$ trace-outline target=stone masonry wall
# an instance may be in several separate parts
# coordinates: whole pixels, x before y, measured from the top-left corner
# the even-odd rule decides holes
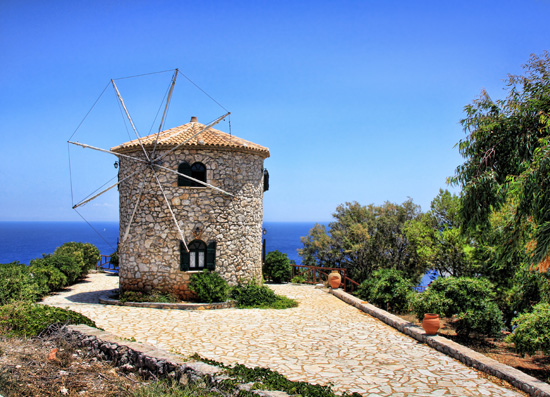
[[[183,160],[191,164],[201,162],[207,167],[207,183],[233,194],[233,197],[207,187],[177,187],[178,175],[156,166],[155,171],[162,188],[160,189],[153,172],[142,163],[120,156],[119,180],[137,171],[135,175],[119,184],[120,204],[120,231],[119,264],[120,286],[122,290],[147,290],[155,289],[175,293],[185,299],[193,298],[193,294],[188,290],[189,278],[192,272],[180,272],[180,237],[174,221],[163,195],[163,191],[170,204],[187,243],[198,238],[207,244],[213,241],[217,242],[216,257],[216,270],[231,286],[240,281],[261,280],[262,231],[263,211],[263,157],[252,152],[231,150],[193,149],[181,149],[168,154],[159,165],[176,171]],[[132,216],[140,191],[142,192],[133,220],[130,224],[128,238],[124,240],[127,226]],[[144,158],[138,151],[131,156]]]

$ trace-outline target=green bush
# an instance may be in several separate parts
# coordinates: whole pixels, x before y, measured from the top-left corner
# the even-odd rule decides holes
[[[41,287],[31,272],[29,266],[17,262],[13,262],[8,264],[0,264],[0,305],[4,305],[16,301],[35,301],[46,293],[43,286]]]
[[[456,314],[456,319],[453,323],[458,334],[465,335],[474,332],[486,335],[493,335],[498,333],[503,327],[502,313],[495,302],[495,295],[492,284],[486,279],[481,278],[455,277],[440,277],[423,293],[417,295],[413,302],[413,310],[420,321],[426,313],[436,313],[443,317],[451,317]]]
[[[413,282],[405,278],[403,272],[395,269],[380,269],[372,273],[369,279],[363,281],[360,285],[357,292],[357,296],[364,300],[368,301],[373,304],[396,313],[409,312],[409,305],[414,286]]]
[[[59,290],[68,285],[68,277],[58,268],[52,265],[49,265],[50,260],[42,259],[31,260],[30,270],[36,281],[47,293]]]
[[[271,280],[276,283],[287,282],[291,280],[292,274],[292,269],[287,255],[277,250],[269,252],[267,255],[263,267],[264,278]]]
[[[66,276],[67,280],[66,285],[70,285],[74,283],[82,274],[80,265],[75,261],[75,257],[71,256],[58,254],[52,255],[44,255],[43,258],[36,259],[31,261],[31,266],[53,267],[59,270]]]
[[[307,281],[305,277],[301,275],[295,275],[291,280],[292,283],[300,284],[302,283],[306,283],[306,281]]]
[[[202,272],[193,274],[190,279],[190,284],[189,286],[190,290],[197,294],[200,302],[212,303],[213,302],[223,302],[228,299],[229,291],[229,287],[227,283],[218,273],[205,270]]]
[[[521,314],[512,321],[517,325],[513,333],[506,338],[507,342],[514,343],[516,350],[522,355],[526,354],[533,355],[539,350],[550,355],[550,303],[539,303],[533,307],[533,311],[529,313],[525,313]]]
[[[36,336],[50,325],[58,323],[65,324],[83,324],[95,327],[95,323],[86,317],[78,313],[69,310],[28,302],[16,302],[4,306],[0,306],[0,332],[9,336],[15,335],[20,336]]]
[[[96,266],[101,257],[99,249],[93,245],[88,243],[74,242],[67,242],[55,250],[54,255],[68,256],[74,259],[75,263],[78,265],[80,272],[79,277],[86,275],[89,270],[95,269]]]
[[[237,285],[231,289],[231,298],[236,300],[239,308],[261,308],[282,309],[294,307],[298,306],[297,302],[292,299],[283,296],[277,295],[268,287],[264,285],[259,285],[253,282],[243,285]]]

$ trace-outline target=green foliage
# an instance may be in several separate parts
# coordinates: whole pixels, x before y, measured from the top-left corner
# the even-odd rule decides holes
[[[199,381],[184,385],[172,379],[164,379],[150,383],[131,393],[130,396],[135,397],[194,397],[198,396],[213,397],[223,397],[229,395],[237,395],[235,386],[231,387],[223,387],[226,386],[218,383],[215,388],[209,387],[207,386],[206,382]],[[238,394],[239,397],[243,397],[248,394]]]
[[[18,262],[14,262],[7,264],[0,264],[0,305],[4,305],[16,301],[35,301],[48,291],[46,291],[39,285],[31,272],[29,267]]]
[[[43,263],[48,261],[41,260],[33,260],[30,269],[30,271],[34,277],[38,285],[46,292],[57,291],[68,285],[68,281],[67,276],[56,267]]]
[[[506,299],[511,313],[522,313],[531,310],[533,306],[540,302],[550,303],[550,274],[546,273],[542,273],[525,268],[522,268],[516,272],[512,281],[512,288],[508,291]]]
[[[431,210],[417,218],[408,221],[405,227],[405,232],[419,259],[427,264],[430,269],[436,270],[440,273],[458,277],[463,276],[472,276],[477,270],[473,255],[475,247],[470,239],[462,233],[459,216],[460,198],[446,190],[440,189],[439,193],[431,203]]]
[[[194,273],[191,277],[189,286],[190,290],[197,294],[199,301],[208,303],[217,302],[223,302],[228,299],[229,291],[229,287],[227,283],[218,273],[205,270],[199,273]]]
[[[338,261],[339,257],[338,252],[333,249],[332,244],[332,238],[328,235],[325,225],[315,224],[313,228],[309,231],[308,236],[301,237],[301,241],[305,248],[300,249],[299,253],[302,258],[302,263],[307,266],[311,266],[332,267]]]
[[[119,261],[118,248],[110,255],[109,262],[114,268],[115,268],[119,266]]]
[[[371,278],[363,281],[360,285],[357,294],[360,298],[385,309],[397,313],[409,312],[409,304],[413,290],[414,284],[409,280],[404,277],[403,272],[393,269],[380,269],[372,273]]]
[[[451,317],[456,316],[454,323],[457,333],[467,336],[471,331],[486,335],[495,335],[503,328],[502,313],[494,301],[495,297],[492,284],[488,280],[480,278],[454,277],[436,279],[425,292],[418,295],[413,302],[413,310],[420,321],[426,313],[436,313],[444,317]]]
[[[81,276],[82,272],[80,265],[76,262],[74,256],[63,255],[59,254],[60,255],[55,254],[53,255],[46,255],[42,258],[36,259],[31,261],[31,266],[47,267],[51,267],[55,268],[59,270],[66,276],[67,280],[67,285],[71,285]]]
[[[328,232],[323,226],[317,225],[310,231],[308,236],[300,238],[304,247],[299,251],[305,265],[346,268],[350,277],[356,281],[360,282],[369,278],[374,270],[385,268],[393,268],[404,272],[408,279],[419,280],[426,270],[426,263],[419,260],[416,252],[408,240],[404,230],[405,223],[420,216],[420,208],[409,199],[400,205],[387,202],[380,206],[370,205],[366,207],[354,202],[338,206],[333,216],[335,220],[329,226]]]
[[[95,268],[101,257],[99,249],[93,245],[88,243],[74,242],[68,242],[55,249],[54,256],[67,256],[72,258],[79,268],[80,273],[78,277],[83,276],[90,270]]]
[[[276,294],[269,287],[252,282],[244,285],[237,285],[231,289],[231,298],[236,300],[239,308],[251,308],[274,309],[284,309],[298,306],[298,303],[292,299]]]
[[[147,293],[139,291],[125,291],[120,294],[119,298],[120,302],[144,302],[167,303],[176,303],[180,301],[176,295],[170,293],[166,293],[156,290]]]
[[[330,386],[313,385],[302,381],[297,382],[288,380],[285,376],[277,372],[267,368],[257,367],[252,368],[239,364],[231,366],[227,366],[222,363],[202,358],[195,354],[191,359],[199,360],[225,369],[228,376],[242,383],[253,383],[262,385],[262,389],[271,390],[275,390],[285,392],[290,395],[313,397],[336,397]],[[347,394],[346,392],[340,395],[343,397],[361,397],[358,393]]]
[[[292,269],[287,255],[277,250],[267,253],[265,261],[263,268],[263,273],[265,278],[271,280],[276,283],[287,282],[289,281],[292,275]]]
[[[533,307],[533,311],[521,314],[513,321],[517,326],[512,334],[507,337],[507,341],[515,344],[515,349],[521,354],[526,354],[533,355],[539,350],[550,355],[550,303],[539,303]]]
[[[507,205],[513,206],[512,216],[499,243],[501,247],[512,246],[507,253],[524,250],[524,246],[513,243],[525,239],[532,240],[532,255],[528,259],[539,266],[545,272],[550,264],[550,163],[550,54],[546,51],[539,57],[532,55],[524,67],[525,75],[516,76],[510,75],[507,80],[507,95],[505,99],[493,101],[486,91],[482,91],[481,96],[465,107],[466,116],[461,122],[467,136],[457,144],[465,162],[457,168],[455,174],[448,182],[462,187],[461,208],[460,214],[465,226],[481,242],[484,238],[484,231],[490,228],[490,217]]]
[[[6,305],[0,306],[0,332],[7,335],[28,336],[36,336],[50,325],[55,323],[68,324],[83,324],[95,327],[95,323],[86,317],[78,313],[69,310],[28,302],[16,302]]]
[[[305,277],[301,275],[296,275],[291,279],[291,283],[301,284],[302,283],[306,283],[306,281],[307,281]]]

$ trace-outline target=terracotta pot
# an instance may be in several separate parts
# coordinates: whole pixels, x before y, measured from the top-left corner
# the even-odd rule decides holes
[[[340,287],[341,281],[341,276],[339,272],[335,270],[329,274],[328,278],[329,286],[330,284],[331,288],[336,289]]]
[[[438,330],[440,326],[440,319],[438,314],[429,313],[425,313],[425,314],[424,318],[422,322],[422,326],[425,331],[427,335],[436,335]]]

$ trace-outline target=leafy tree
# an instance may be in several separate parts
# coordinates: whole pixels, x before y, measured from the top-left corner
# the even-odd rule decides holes
[[[459,216],[460,200],[458,196],[440,188],[439,193],[431,203],[430,211],[415,219],[408,221],[405,227],[406,236],[413,246],[420,260],[426,263],[430,269],[437,270],[439,274],[455,276],[472,276],[475,271],[475,262],[473,258],[474,246],[471,240],[462,233]]]
[[[328,235],[325,225],[315,224],[306,237],[301,237],[301,241],[304,246],[302,249],[299,249],[299,253],[302,258],[302,264],[309,266],[334,267],[339,267],[339,254],[332,245],[332,238]]]
[[[466,116],[461,122],[467,136],[457,144],[465,162],[456,169],[455,177],[449,178],[449,183],[463,187],[461,216],[467,229],[475,233],[478,239],[483,238],[484,231],[490,229],[490,217],[508,204],[513,206],[510,222],[503,232],[501,245],[510,247],[505,258],[523,248],[515,246],[515,241],[531,240],[529,261],[545,272],[550,265],[550,177],[550,63],[550,53],[544,52],[540,57],[532,55],[524,67],[525,75],[509,75],[507,81],[507,95],[505,99],[493,101],[487,92],[482,91],[481,96],[465,107]]]
[[[550,274],[531,271],[529,268],[522,268],[517,271],[512,280],[512,287],[507,292],[506,298],[507,308],[510,313],[506,313],[508,320],[518,314],[530,311],[532,307],[541,302],[550,303]]]
[[[404,226],[407,221],[417,218],[420,214],[420,208],[410,199],[400,205],[387,202],[380,206],[371,205],[363,206],[356,202],[349,202],[337,207],[336,211],[333,215],[334,221],[330,223],[328,232],[323,226],[316,225],[310,232],[308,236],[302,237],[301,241],[304,246],[299,252],[304,259],[305,264],[315,264],[319,266],[334,267],[340,267],[348,269],[351,278],[359,282],[368,278],[375,270],[383,268],[391,268],[403,271],[408,279],[419,279],[425,271],[425,265],[419,261],[404,232]]]

